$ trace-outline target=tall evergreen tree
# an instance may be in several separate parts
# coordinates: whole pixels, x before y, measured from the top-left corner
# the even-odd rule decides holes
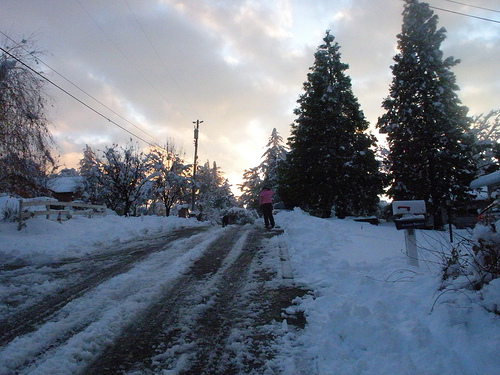
[[[79,174],[85,178],[84,186],[84,190],[82,198],[86,201],[95,204],[104,204],[105,200],[101,186],[101,176],[102,174],[100,161],[98,159],[94,150],[90,146],[86,145],[86,147],[83,151],[83,157],[79,163]]]
[[[329,218],[333,207],[338,217],[343,217],[347,214],[358,214],[371,213],[375,208],[382,185],[381,175],[378,170],[379,165],[374,155],[375,137],[366,133],[368,124],[352,91],[350,76],[345,75],[348,65],[341,62],[338,43],[334,42],[334,38],[328,30],[315,55],[315,61],[304,85],[304,92],[297,102],[300,106],[293,111],[298,117],[292,125],[291,136],[289,140],[290,151],[287,160],[280,173],[280,185],[279,194],[287,205],[301,207],[316,215]]]
[[[285,160],[287,153],[283,139],[274,127],[273,130],[266,146],[267,149],[263,155],[264,160],[260,166],[263,176],[263,184],[273,190],[277,190],[278,184],[278,170],[279,164]]]
[[[278,173],[279,165],[285,160],[287,152],[284,141],[275,128],[273,128],[271,135],[266,146],[266,150],[262,156],[263,160],[260,165],[245,171],[243,177],[244,182],[238,188],[243,192],[239,199],[240,204],[250,208],[259,208],[258,197],[261,190],[265,186],[276,192],[278,189]],[[280,199],[276,195],[275,199]]]
[[[473,140],[468,132],[469,122],[467,115],[467,108],[462,106],[457,94],[456,78],[450,69],[459,62],[452,57],[444,59],[440,46],[445,37],[445,28],[437,29],[438,19],[427,3],[421,3],[417,0],[405,0],[402,31],[398,36],[398,47],[400,52],[394,57],[395,63],[392,67],[393,79],[390,89],[390,96],[384,100],[383,107],[387,112],[378,120],[378,126],[387,136],[390,152],[386,160],[390,171],[392,181],[388,194],[396,199],[422,199],[427,201],[429,211],[433,214],[436,226],[440,226],[442,222],[440,212],[442,205],[449,199],[465,198],[468,185],[474,176],[471,144]]]
[[[263,182],[261,174],[260,165],[244,171],[243,178],[243,183],[239,185],[239,188],[242,193],[239,199],[239,204],[247,208],[251,208],[256,209],[259,207],[258,200],[258,196],[263,186]]]

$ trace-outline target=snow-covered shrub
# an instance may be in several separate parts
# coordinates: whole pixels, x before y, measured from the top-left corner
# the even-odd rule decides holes
[[[17,199],[7,195],[0,197],[0,212],[3,221],[8,222],[13,222],[17,220],[18,216],[18,211],[19,203]]]
[[[493,225],[488,225],[478,224],[474,231],[475,242],[472,248],[474,257],[474,260],[472,269],[475,280],[479,287],[500,276],[500,233],[495,229],[500,227],[500,220]]]
[[[463,238],[456,242],[450,251],[446,252],[435,252],[441,254],[441,262],[443,273],[443,280],[457,279],[462,276],[467,282],[468,286],[479,291],[486,284],[495,279],[500,277],[500,234],[495,230],[500,224],[498,221],[495,225],[486,225],[483,223],[478,223],[473,232],[472,238]]]
[[[440,256],[439,263],[442,267],[442,277],[443,281],[451,279],[455,279],[462,275],[469,275],[469,265],[472,259],[472,250],[473,242],[469,239],[463,238],[461,240],[454,244],[452,248],[448,251],[436,251]]]
[[[2,210],[2,220],[6,222],[12,222],[16,221],[18,217],[17,212],[17,210],[16,210],[11,207],[7,207]]]
[[[230,223],[242,225],[247,224],[253,224],[258,217],[258,215],[255,210],[250,210],[242,208],[237,207],[233,207],[228,209],[223,210],[220,220],[222,220],[222,216],[228,216],[230,219]]]

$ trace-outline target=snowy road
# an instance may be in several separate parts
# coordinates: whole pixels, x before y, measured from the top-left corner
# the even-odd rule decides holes
[[[438,264],[450,249],[448,233],[437,231],[418,231],[417,238],[422,267],[410,268],[404,250],[404,235],[390,222],[375,226],[349,219],[319,219],[298,209],[275,215],[283,234],[262,231],[262,219],[251,225],[222,228],[198,221],[172,217],[130,217],[76,218],[60,223],[40,218],[31,219],[26,228],[18,232],[16,223],[0,222],[0,374],[79,374],[178,375],[201,374],[332,375],[384,375],[388,374],[463,375],[496,374],[499,368],[500,321],[497,312],[500,305],[500,279],[493,280],[480,291],[464,288],[465,278],[443,281]],[[456,237],[468,238],[468,231],[454,231]]]
[[[279,368],[273,368],[273,358],[281,346],[279,342],[291,327],[283,323],[283,309],[291,305],[295,297],[304,295],[306,291],[283,277],[283,243],[270,238],[279,233],[266,233],[249,226],[235,226],[222,229],[202,227],[186,228],[145,240],[137,241],[107,249],[84,258],[70,259],[45,265],[5,267],[0,271],[1,284],[10,286],[8,294],[2,296],[8,302],[0,317],[0,374],[153,374],[257,374],[269,369],[279,373]],[[305,323],[302,315],[288,315],[287,322],[301,328]]]
[[[126,272],[136,263],[153,253],[164,249],[166,242],[172,242],[199,232],[201,228],[188,228],[190,229],[175,232],[171,235],[140,243],[135,242],[126,247],[121,246],[117,249],[110,249],[84,259],[71,259],[36,267],[8,267],[1,273],[2,283],[16,284],[26,282],[22,288],[18,288],[10,298],[15,300],[20,289],[24,291],[35,284],[40,283],[40,278],[44,279],[42,283],[49,283],[52,287],[41,294],[35,289],[33,298],[26,301],[18,308],[14,308],[0,322],[0,344],[4,345],[19,335],[32,331],[35,324],[39,324],[70,302],[105,281],[113,277]]]

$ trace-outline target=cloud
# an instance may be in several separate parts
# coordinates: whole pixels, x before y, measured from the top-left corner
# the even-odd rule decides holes
[[[74,1],[54,0],[49,3],[26,0],[3,0],[0,20],[6,33],[18,40],[35,33],[40,49],[48,51],[43,60],[78,87],[73,86],[52,71],[48,77],[105,116],[100,116],[53,87],[48,90],[54,98],[55,105],[49,116],[53,120],[55,138],[63,155],[73,162],[86,144],[99,148],[116,143],[123,144],[130,138],[129,134],[111,123],[108,118],[150,142],[174,140],[176,146],[192,159],[193,120],[204,120],[200,128],[200,160],[216,161],[234,186],[239,183],[244,170],[257,166],[273,127],[286,139],[294,118],[293,111],[310,67],[314,61],[314,52],[322,40],[325,30],[330,29],[341,47],[342,60],[350,66],[347,72],[352,79],[353,89],[368,120],[373,124],[382,113],[381,102],[388,94],[391,77],[390,66],[397,51],[397,35],[401,29],[403,2],[374,0],[317,0],[310,2],[299,0],[248,0],[214,1],[190,0],[120,0],[109,2],[98,0]],[[500,85],[498,40],[500,32],[496,24],[436,11],[448,37],[442,47],[446,56],[452,55],[463,61],[454,68],[462,101],[476,114],[499,107]],[[433,0],[433,5],[445,8],[453,5],[445,0]],[[495,7],[491,0],[480,0],[477,5]],[[112,112],[92,98],[111,108]],[[127,121],[144,130],[140,131]]]

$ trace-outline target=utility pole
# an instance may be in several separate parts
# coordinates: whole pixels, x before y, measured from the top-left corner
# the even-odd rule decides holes
[[[195,124],[194,131],[194,144],[195,148],[194,159],[194,163],[192,179],[193,179],[192,192],[192,204],[191,211],[194,212],[195,210],[196,188],[195,180],[197,167],[198,156],[197,154],[198,150],[199,126],[204,121],[196,120],[197,121],[193,122]]]

